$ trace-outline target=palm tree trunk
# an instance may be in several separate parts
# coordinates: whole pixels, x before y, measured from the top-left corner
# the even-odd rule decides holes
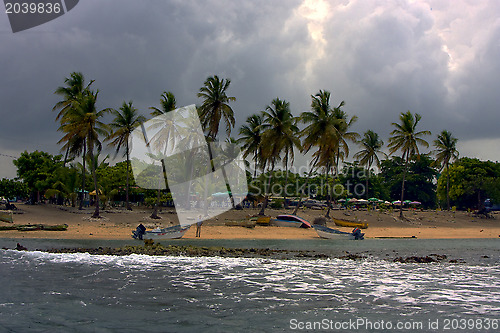
[[[264,202],[258,215],[260,216],[264,216],[265,214],[265,209],[267,206],[269,199],[268,189],[270,188],[271,184],[271,180],[273,175],[274,169],[274,163],[272,163],[272,168],[271,168],[268,182],[267,186],[265,190],[266,192]]]
[[[286,152],[285,157],[285,178],[284,195],[284,208],[286,209],[290,208],[288,207],[287,198],[287,194],[286,192],[288,180],[288,152]]]
[[[449,176],[448,163],[446,163],[447,182],[446,187],[446,191],[447,205],[447,209],[448,211],[450,210],[450,206],[449,189]]]
[[[371,162],[370,164],[369,162],[367,171],[366,176],[366,190],[365,188],[366,194],[366,198],[368,201],[369,197],[369,190],[368,192],[369,181],[371,165]]]
[[[404,218],[403,213],[403,204],[404,198],[405,180],[408,167],[408,157],[406,157],[404,171],[403,173],[402,188],[400,202],[400,217],[401,219]]]
[[[126,170],[127,174],[126,183],[126,209],[131,211],[132,209],[130,205],[129,198],[129,168],[130,164],[129,155],[128,141],[127,140],[126,147],[126,155],[127,161]]]
[[[92,157],[92,163],[91,168],[94,185],[96,193],[96,199],[95,206],[96,204],[95,210],[92,216],[92,218],[100,218],[100,213],[99,208],[100,210],[100,205],[99,194],[98,185],[95,167],[96,163],[94,153],[93,155],[92,147],[88,150]]]
[[[326,175],[327,193],[327,211],[325,215],[326,218],[330,219],[331,201],[331,196],[330,198],[331,193],[328,179],[329,173],[329,166],[328,164],[326,171]]]
[[[84,139],[83,146],[83,156],[82,167],[83,165],[82,172],[82,188],[80,192],[80,199],[79,210],[82,210],[85,196],[85,178],[86,152],[86,139]]]

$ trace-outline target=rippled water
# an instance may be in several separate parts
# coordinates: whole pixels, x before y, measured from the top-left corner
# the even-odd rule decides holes
[[[422,331],[431,331],[429,324],[439,319],[439,330],[443,329],[447,318],[451,326],[451,320],[500,320],[500,267],[496,264],[399,264],[374,258],[361,261],[329,260],[281,260],[207,257],[201,258],[177,257],[157,257],[134,255],[119,257],[82,254],[50,254],[42,252],[20,252],[0,249],[0,284],[2,291],[0,298],[0,331],[27,332],[32,331],[65,332],[71,331],[92,332],[185,332],[286,331],[307,327],[315,322],[328,329],[347,321],[359,320],[372,323],[372,327],[357,326],[358,331],[399,331],[395,328],[379,330],[374,325],[381,322],[422,323]]]

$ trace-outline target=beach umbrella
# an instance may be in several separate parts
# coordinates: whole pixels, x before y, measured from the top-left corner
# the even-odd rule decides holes
[[[409,204],[415,205],[419,205],[422,203],[417,201],[413,201]]]
[[[346,199],[339,199],[338,202],[346,202]]]
[[[370,201],[363,199],[359,199],[358,198],[357,203],[362,204],[366,204]]]
[[[392,203],[388,201],[385,201],[384,204],[389,205]]]
[[[393,201],[392,204],[395,205],[401,205],[401,201],[399,200],[395,201]]]
[[[378,198],[372,197],[373,198],[369,198],[368,201],[375,202],[379,202],[380,200]]]
[[[411,204],[412,201],[410,200],[406,200],[405,199],[404,204],[409,204],[407,205]]]

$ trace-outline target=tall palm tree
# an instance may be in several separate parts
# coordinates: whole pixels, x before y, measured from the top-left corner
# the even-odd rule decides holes
[[[174,145],[176,137],[176,127],[171,117],[157,117],[160,116],[164,116],[177,108],[175,96],[172,92],[165,92],[161,95],[160,104],[160,108],[154,107],[149,107],[152,111],[150,112],[151,116],[155,117],[152,121],[151,129],[159,128],[158,132],[152,139],[155,145],[155,148],[160,151],[167,149],[168,145]],[[161,219],[158,215],[158,208],[160,204],[161,192],[161,188],[159,184],[157,194],[157,201],[153,209],[153,211],[150,217],[154,219]],[[162,169],[164,176],[166,171],[163,159],[161,158]]]
[[[96,110],[96,103],[98,92],[90,91],[76,102],[74,106],[73,111],[66,114],[62,117],[63,130],[66,134],[63,140],[69,140],[70,137],[77,137],[84,140],[87,153],[93,160],[91,164],[91,171],[94,183],[95,190],[98,191],[98,185],[95,167],[96,163],[95,159],[94,150],[100,151],[102,147],[99,136],[108,136],[107,126],[99,119],[106,113],[112,110],[110,109]],[[91,217],[96,218],[100,218],[99,207],[99,195],[96,195],[96,205],[94,213]]]
[[[380,150],[383,146],[384,142],[380,139],[378,134],[371,130],[367,130],[369,131],[365,132],[363,138],[358,142],[362,149],[354,155],[354,158],[358,160],[361,166],[366,166],[366,198],[368,199],[369,195],[368,190],[368,181],[370,173],[371,166],[375,163],[377,167],[380,167],[380,160],[377,154],[382,154],[386,156],[386,154]]]
[[[401,112],[399,118],[401,123],[391,123],[396,128],[391,132],[391,136],[389,139],[389,151],[391,155],[401,149],[402,154],[402,158],[404,162],[404,167],[400,203],[400,218],[403,218],[403,212],[404,192],[405,180],[408,169],[409,161],[414,157],[419,157],[419,144],[425,147],[429,146],[428,142],[421,138],[422,136],[431,134],[430,131],[417,131],[416,128],[421,119],[421,115],[417,113],[415,115],[408,111],[405,113]]]
[[[436,159],[435,163],[441,165],[440,172],[444,169],[446,170],[447,178],[446,186],[446,190],[447,210],[450,210],[449,187],[449,164],[452,160],[456,160],[459,156],[459,152],[457,151],[456,144],[458,140],[457,138],[453,137],[452,133],[446,130],[443,130],[434,141],[434,145],[437,149],[433,152],[436,154]]]
[[[300,142],[297,135],[298,131],[296,124],[297,121],[290,111],[289,102],[277,98],[272,101],[271,105],[268,105],[263,113],[264,122],[261,126],[263,131],[261,144],[261,148],[263,157],[266,161],[270,173],[269,176],[267,189],[269,189],[274,171],[276,163],[280,158],[281,153],[284,152],[283,162],[288,172],[288,166],[289,158],[293,156],[293,147],[300,147]],[[269,199],[269,193],[266,193],[264,203],[258,215],[263,215]]]
[[[80,72],[72,72],[69,77],[64,80],[66,86],[59,86],[54,93],[63,97],[63,99],[55,104],[53,111],[59,110],[56,120],[60,120],[60,126],[58,130],[64,132],[65,120],[63,119],[68,119],[67,115],[74,111],[75,107],[82,98],[90,92],[89,88],[94,81],[93,79],[86,85],[84,75]],[[65,155],[64,164],[66,164],[68,158],[82,155],[83,164],[82,175],[82,187],[80,193],[80,200],[79,209],[82,210],[83,208],[85,185],[85,166],[86,144],[85,139],[77,136],[65,136],[57,143],[64,143],[61,149],[66,151]]]
[[[325,216],[329,218],[329,214],[331,209],[331,193],[329,183],[328,185],[329,174],[331,170],[338,172],[338,166],[341,161],[348,157],[349,153],[348,141],[355,141],[359,135],[357,133],[348,131],[357,119],[356,115],[350,118],[342,109],[346,102],[343,101],[336,107],[332,109],[330,105],[330,92],[321,90],[316,95],[312,96],[311,111],[306,111],[301,114],[301,122],[308,124],[301,134],[304,138],[304,151],[307,152],[313,147],[317,147],[318,150],[313,154],[316,160],[316,167],[323,167],[328,188],[327,199],[328,209]]]
[[[318,150],[313,154],[314,162],[310,166],[310,170],[309,174],[312,174],[313,170],[318,167],[324,167],[326,177],[328,180],[328,173],[333,164],[332,161],[334,157],[332,149],[339,138],[337,130],[335,126],[337,121],[333,115],[333,111],[330,105],[330,92],[321,90],[315,95],[311,95],[311,111],[303,111],[300,116],[300,121],[307,126],[299,133],[303,138],[303,149],[304,153],[309,152],[314,146]],[[327,199],[329,204],[329,195]],[[297,206],[300,206],[300,200]]]
[[[254,173],[253,177],[255,178],[261,153],[261,146],[262,136],[263,114],[255,114],[248,117],[246,121],[246,124],[242,125],[239,131],[240,137],[238,140],[238,143],[242,144],[243,156],[245,159],[251,154],[253,155],[254,167]]]
[[[207,135],[210,139],[215,140],[219,130],[220,121],[223,119],[226,126],[226,132],[229,137],[232,128],[235,124],[234,113],[228,102],[236,101],[236,97],[228,97],[226,92],[231,82],[231,79],[221,79],[216,75],[206,78],[203,87],[199,89],[198,97],[203,98],[203,103],[198,109],[201,122],[203,129],[207,131]]]
[[[136,108],[132,106],[132,100],[128,104],[124,101],[119,110],[113,110],[112,112],[115,117],[113,121],[109,125],[112,131],[110,136],[105,139],[111,142],[108,144],[116,147],[116,155],[124,147],[125,149],[124,154],[126,158],[126,170],[127,174],[126,183],[126,206],[127,210],[132,210],[129,200],[129,183],[130,153],[129,140],[132,133],[136,127],[146,121],[146,117],[139,115]]]

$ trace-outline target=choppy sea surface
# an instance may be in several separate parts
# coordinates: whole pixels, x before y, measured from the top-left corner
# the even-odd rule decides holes
[[[0,250],[0,332],[273,332],[288,331],[417,332],[447,331],[452,332],[496,332],[500,330],[500,240],[366,240],[362,242],[317,240],[289,241],[268,241],[244,240],[222,241],[184,240],[169,242],[174,244],[215,245],[230,247],[260,247],[290,249],[313,249],[327,254],[364,253],[367,258],[362,260],[237,258],[127,255],[123,256],[100,256],[85,254],[51,254],[39,251]],[[117,246],[134,243],[123,241],[0,240],[0,247],[14,248],[18,241],[30,250],[54,247],[82,247]],[[447,255],[449,259],[460,259],[460,263],[445,262],[422,264],[394,263],[392,259],[398,256],[428,255],[433,253]]]

